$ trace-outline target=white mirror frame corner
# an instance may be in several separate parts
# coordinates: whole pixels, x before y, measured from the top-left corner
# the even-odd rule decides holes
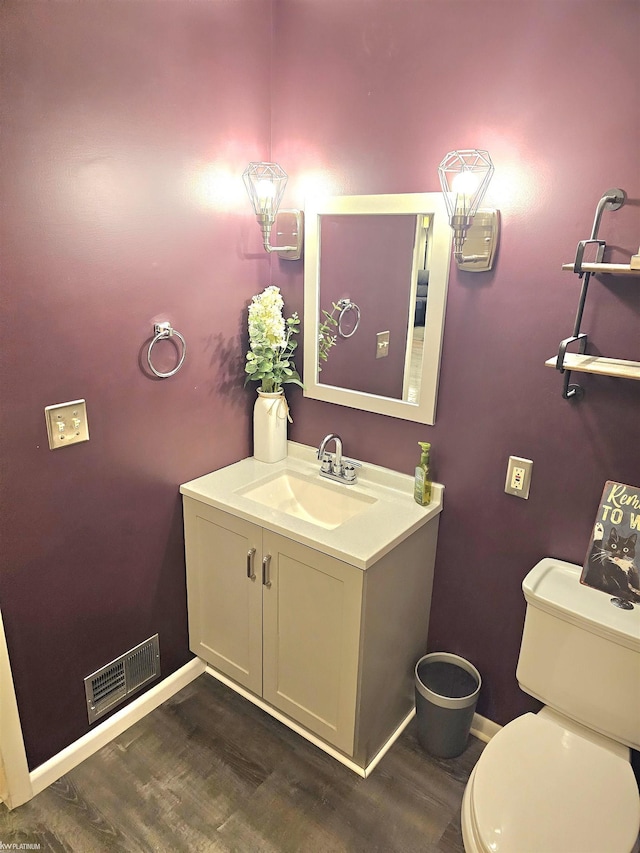
[[[435,424],[435,417],[453,234],[449,222],[446,207],[441,193],[403,194],[352,196],[341,196],[307,199],[305,203],[304,319],[304,396],[309,398],[397,418],[431,425]],[[428,302],[422,360],[422,373],[419,400],[415,403],[320,383],[318,379],[318,349],[319,341],[318,320],[320,313],[320,216],[334,214],[355,215],[430,214],[433,218]]]

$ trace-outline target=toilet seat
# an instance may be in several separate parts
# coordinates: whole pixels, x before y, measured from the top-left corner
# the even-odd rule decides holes
[[[465,796],[463,820],[466,824],[465,845],[471,842],[486,853],[603,853],[630,853],[637,838],[640,821],[640,800],[631,765],[617,751],[598,744],[543,715],[525,714],[507,725],[489,742],[474,769]]]

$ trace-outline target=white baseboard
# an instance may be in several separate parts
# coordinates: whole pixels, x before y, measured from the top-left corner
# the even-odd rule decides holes
[[[368,777],[380,761],[386,754],[411,721],[415,715],[415,708],[411,710],[365,768],[362,767],[324,741],[283,714],[276,709],[223,674],[207,665],[206,672],[214,678],[224,684],[262,710],[285,725],[354,772],[364,778]],[[475,713],[470,733],[486,743],[500,730],[501,726]]]
[[[361,767],[338,751],[217,671],[207,666],[203,660],[195,658],[101,724],[29,773],[33,797],[125,731],[206,671],[210,675],[231,688],[362,777],[367,777],[401,734],[414,716],[415,710],[411,711],[394,732],[365,769]],[[500,730],[502,726],[475,713],[470,732],[486,743]]]
[[[205,671],[205,664],[201,659],[195,658],[180,669],[164,679],[141,696],[44,763],[30,773],[30,778],[33,797],[111,741],[186,686]]]
[[[392,734],[364,770],[364,776],[367,777],[375,768],[380,761],[387,753],[409,724],[416,714],[415,708],[413,708]]]
[[[486,743],[503,727],[498,724],[476,713],[474,715],[470,731],[472,735]]]
[[[209,675],[229,687],[234,691],[308,741],[364,779],[369,775],[407,726],[415,714],[415,709],[412,710],[393,733],[366,767],[362,767],[308,730],[286,716],[260,698],[251,693],[223,674],[211,667],[207,666],[206,670]]]
[[[262,700],[223,674],[208,665],[205,671],[214,678],[224,684],[262,710],[304,738],[363,778],[367,775],[365,770],[340,752]]]

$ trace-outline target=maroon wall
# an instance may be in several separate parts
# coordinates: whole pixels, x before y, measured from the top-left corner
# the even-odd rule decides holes
[[[2,473],[0,598],[30,766],[37,765],[88,731],[82,678],[158,631],[164,676],[188,661],[180,483],[250,454],[251,391],[242,389],[246,304],[268,281],[269,265],[239,177],[247,161],[268,157],[269,125],[270,2],[108,2],[75,3],[5,2],[2,8],[3,81],[2,184]],[[60,450],[48,450],[43,407],[79,398],[87,399],[90,442]],[[144,367],[154,320],[169,319],[187,340],[188,350],[183,369],[171,379],[155,380]],[[171,344],[157,347],[158,367],[171,369]],[[228,174],[235,178],[230,195],[223,194]]]
[[[605,478],[639,484],[638,383],[586,376],[587,398],[575,406],[560,399],[560,377],[543,365],[573,324],[580,283],[559,268],[588,233],[599,194],[613,185],[625,188],[634,202],[603,219],[602,232],[619,260],[637,250],[640,228],[638,152],[638,6],[637,2],[505,3],[282,0],[45,3],[12,1],[3,3],[2,258],[2,461],[0,598],[30,765],[37,765],[87,731],[82,678],[158,630],[165,676],[188,660],[179,483],[250,454],[251,393],[242,389],[247,301],[272,280],[283,288],[287,311],[302,310],[302,263],[268,262],[237,178],[248,160],[268,157],[272,6],[275,33],[272,87],[273,156],[293,175],[284,205],[302,204],[301,181],[312,176],[342,194],[438,191],[436,165],[451,148],[477,145],[490,149],[497,171],[487,202],[502,210],[501,249],[494,272],[479,275],[451,272],[437,425],[427,427],[304,399],[296,388],[288,391],[295,420],[290,437],[311,444],[337,429],[349,454],[411,473],[420,439],[432,440],[436,477],[446,484],[432,613],[430,646],[458,652],[476,662],[485,677],[479,711],[502,723],[531,705],[515,685],[514,670],[524,611],[519,584],[527,570],[545,554],[581,562]],[[584,320],[595,352],[638,359],[638,280],[593,282]],[[182,372],[162,382],[149,377],[143,367],[153,321],[167,318],[185,335],[189,349]],[[53,453],[47,448],[43,408],[80,397],[87,399],[91,442]],[[534,458],[533,487],[528,503],[502,493],[508,454]],[[222,195],[226,175],[240,194]]]
[[[437,166],[446,152],[456,148],[488,148],[497,169],[485,203],[502,213],[501,247],[492,273],[469,274],[451,268],[436,426],[427,427],[294,396],[292,438],[313,445],[331,430],[341,434],[347,454],[411,473],[418,459],[417,440],[431,440],[436,478],[445,485],[431,618],[430,647],[460,653],[474,662],[485,678],[478,711],[501,724],[535,704],[520,692],[514,676],[524,613],[520,584],[527,571],[544,555],[582,563],[605,479],[640,485],[640,383],[585,375],[586,399],[574,405],[561,399],[561,376],[543,365],[572,330],[581,284],[560,265],[572,260],[577,241],[589,236],[597,201],[607,188],[621,186],[631,199],[619,212],[604,214],[601,233],[611,247],[609,259],[628,260],[640,241],[639,105],[640,53],[640,7],[637,2],[435,2],[391,2],[383,0],[280,0],[274,6],[276,67],[273,87],[272,154],[300,183],[322,180],[338,194],[438,191]],[[592,280],[584,323],[594,353],[640,360],[640,294],[639,279]],[[510,453],[534,459],[532,490],[528,502],[503,493],[507,459]],[[280,263],[277,277],[289,302],[302,306],[301,273]],[[293,181],[286,205],[304,203]]]

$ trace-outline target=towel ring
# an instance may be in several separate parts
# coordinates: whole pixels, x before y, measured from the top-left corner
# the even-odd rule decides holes
[[[358,328],[360,320],[360,310],[358,306],[349,299],[345,298],[338,301],[338,306],[341,310],[338,319],[338,331],[341,337],[346,338],[353,336]],[[342,322],[346,313],[350,312],[352,310],[356,312],[356,318],[354,326],[350,332],[346,333],[342,330]]]
[[[147,355],[147,359],[150,370],[159,378],[167,378],[174,375],[182,367],[186,353],[186,343],[184,338],[179,332],[172,328],[169,322],[154,323],[154,330],[155,336],[149,345]],[[172,338],[170,337],[176,337],[181,341],[182,347],[182,351],[176,367],[172,370],[168,372],[160,372],[154,366],[151,360],[152,349],[157,342],[162,339]]]

